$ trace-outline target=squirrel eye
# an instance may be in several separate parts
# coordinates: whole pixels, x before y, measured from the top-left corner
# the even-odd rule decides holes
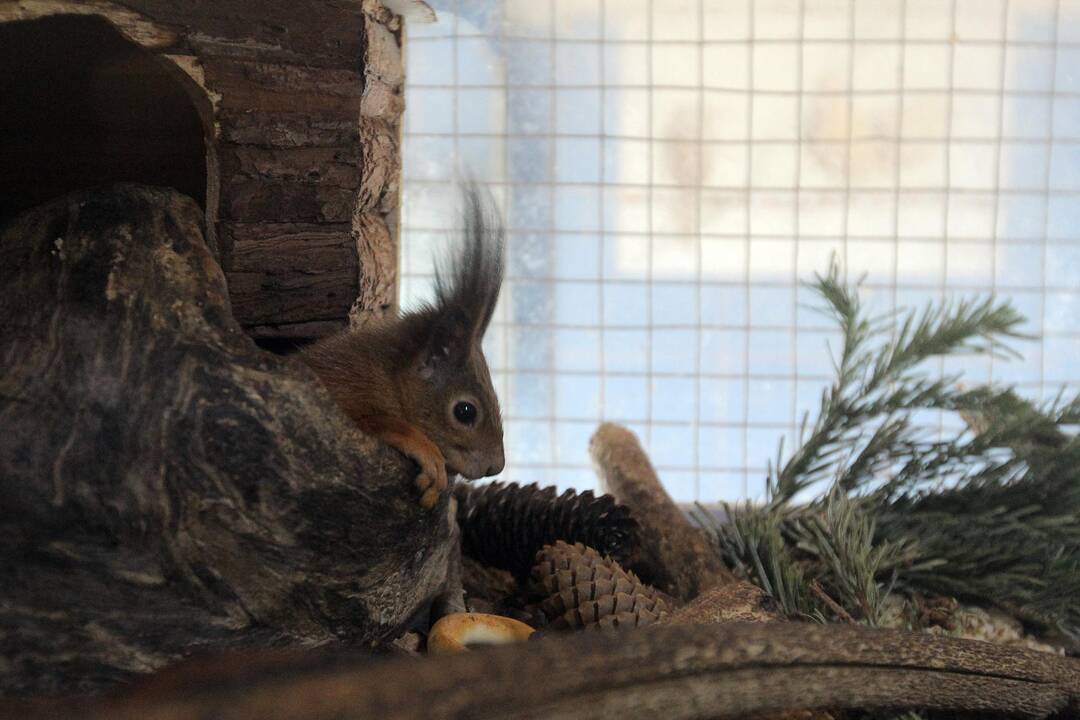
[[[456,419],[463,424],[469,425],[476,421],[478,412],[477,407],[472,403],[465,401],[460,401],[455,404],[453,408],[453,414]]]

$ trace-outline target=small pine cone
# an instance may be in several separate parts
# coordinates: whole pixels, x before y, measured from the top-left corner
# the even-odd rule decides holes
[[[632,572],[626,571],[613,559],[602,556],[594,549],[578,543],[571,545],[560,541],[544,547],[537,555],[537,562],[532,570],[532,593],[541,598],[540,609],[548,619],[551,629],[638,627],[654,623],[668,611],[669,603],[658,590],[641,582]]]
[[[638,547],[639,527],[627,508],[618,504],[608,495],[594,496],[590,490],[579,494],[570,489],[557,497],[554,487],[540,488],[537,484],[526,485],[494,483],[482,485],[459,483],[453,488],[458,502],[457,518],[461,529],[463,553],[485,565],[509,571],[521,580],[527,578],[540,548],[558,541],[579,542],[598,548],[602,552],[624,563]]]

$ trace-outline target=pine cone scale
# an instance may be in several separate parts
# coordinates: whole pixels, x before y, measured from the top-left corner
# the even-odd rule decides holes
[[[628,509],[604,494],[596,498],[590,490],[579,494],[569,490],[557,496],[554,487],[540,488],[534,484],[522,487],[515,484],[492,483],[483,485],[460,483],[453,488],[458,504],[457,518],[461,528],[463,552],[482,564],[511,572],[521,580],[528,577],[539,549],[560,540],[572,543],[577,542],[596,548],[603,554],[625,563],[637,551],[640,528]]]
[[[551,629],[639,627],[654,623],[667,612],[668,604],[659,591],[643,583],[631,572],[624,570],[615,560],[579,543],[572,545],[559,541],[542,549],[537,555],[532,574],[532,593],[540,598],[540,609],[548,619]]]

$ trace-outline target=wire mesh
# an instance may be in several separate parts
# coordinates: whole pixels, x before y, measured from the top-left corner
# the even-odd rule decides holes
[[[915,307],[956,294],[995,293],[1011,298],[1040,339],[1020,346],[1024,360],[1007,363],[984,357],[949,358],[937,369],[964,372],[967,382],[1008,382],[1035,399],[1080,386],[1080,3],[1076,0],[807,0],[736,2],[704,0],[445,0],[433,2],[440,22],[408,27],[404,155],[401,298],[405,307],[430,296],[431,259],[452,237],[454,174],[463,167],[491,187],[507,217],[510,253],[507,286],[485,346],[503,403],[508,460],[504,478],[583,489],[595,486],[586,443],[600,419],[622,422],[638,433],[677,500],[760,498],[767,462],[782,436],[790,449],[803,413],[813,410],[832,370],[826,343],[837,338],[801,282],[824,270],[835,252],[851,278],[864,275],[864,297],[875,311]],[[954,419],[938,414],[924,418],[947,431]]]

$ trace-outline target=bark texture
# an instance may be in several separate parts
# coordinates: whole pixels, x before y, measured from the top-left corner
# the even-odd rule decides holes
[[[196,110],[205,135],[205,202],[208,235],[220,239],[221,257],[237,321],[253,337],[310,339],[394,306],[400,170],[400,118],[404,105],[400,20],[374,0],[353,3],[322,0],[300,3],[276,0],[255,5],[246,0],[182,3],[165,0],[23,0],[0,4],[0,21],[14,31],[61,16],[107,23],[113,36],[132,51],[120,53],[125,63],[98,66],[97,51],[90,47],[85,72],[92,80],[106,74],[114,87],[136,84],[149,64],[167,65]],[[150,130],[132,119],[110,145],[99,147],[81,141],[63,149],[64,154],[83,153],[80,163],[98,163],[102,158],[143,156],[168,143],[143,141]],[[164,177],[125,175],[122,167],[97,182],[121,179],[176,187]],[[7,68],[7,73],[31,75],[40,71],[37,46],[21,67]],[[68,51],[63,42],[49,43],[46,31],[39,52]],[[95,115],[98,92],[87,92],[87,117]],[[89,43],[96,25],[91,24],[73,34]],[[44,159],[38,165],[45,174],[58,164]],[[40,78],[33,87],[49,89],[49,78]],[[42,121],[30,117],[21,120],[25,127]],[[62,185],[65,191],[85,185]]]
[[[612,634],[583,633],[509,646],[486,648],[454,656],[367,661],[335,654],[291,654],[274,658],[234,656],[212,663],[188,664],[152,679],[123,696],[33,708],[9,706],[0,713],[19,720],[77,713],[88,719],[191,720],[208,717],[312,720],[382,718],[387,720],[517,718],[628,720],[758,717],[795,708],[882,710],[915,708],[970,713],[975,717],[1077,717],[1080,688],[1080,660],[1045,653],[930,635],[861,627],[794,623],[729,623],[707,626],[657,626]]]
[[[121,184],[66,196],[25,214],[0,230],[0,316],[5,333],[0,360],[0,578],[0,694],[53,693],[98,688],[150,671],[201,648],[342,640],[368,646],[393,637],[441,591],[457,544],[453,502],[448,493],[431,513],[420,510],[413,488],[414,464],[356,431],[304,367],[258,350],[232,319],[224,276],[204,241],[202,215],[192,200],[169,190]]]

